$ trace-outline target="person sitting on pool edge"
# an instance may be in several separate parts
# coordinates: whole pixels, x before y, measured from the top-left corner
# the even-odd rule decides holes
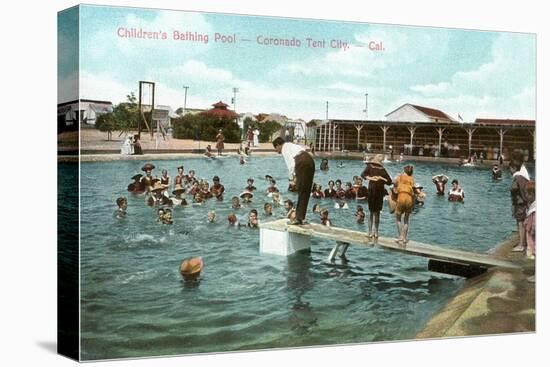
[[[455,202],[459,202],[463,203],[464,201],[464,190],[460,187],[457,179],[453,179],[452,183],[452,187],[449,191],[448,197],[448,201]]]

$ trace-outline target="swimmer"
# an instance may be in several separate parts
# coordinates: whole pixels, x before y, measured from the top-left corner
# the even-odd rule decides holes
[[[256,190],[257,188],[253,185],[254,183],[254,179],[252,178],[248,178],[247,181],[247,187],[246,185],[245,190],[252,192]]]
[[[164,215],[160,218],[162,223],[165,224],[172,225],[173,223],[172,214],[172,210],[167,208],[164,211]]]
[[[338,163],[337,168],[344,168],[345,166],[345,165],[342,161]]]
[[[258,218],[258,213],[256,209],[252,209],[249,214],[247,226],[250,228],[258,228],[258,223],[259,225]]]
[[[289,180],[288,191],[291,192],[297,192],[297,189],[296,176],[294,175],[292,180]]]
[[[316,214],[320,214],[321,210],[320,205],[317,203],[313,205],[312,212]]]
[[[179,184],[176,184],[174,189],[172,193],[173,193],[174,197],[170,198],[171,201],[174,206],[187,206],[188,204],[186,198],[182,195],[185,193],[185,189]]]
[[[211,193],[218,201],[222,201],[223,199],[223,195],[225,191],[225,189],[224,185],[220,184],[220,179],[218,176],[214,176],[213,179],[213,184],[211,188]]]
[[[345,198],[348,199],[355,199],[356,197],[356,192],[351,182],[346,182],[344,191],[345,193]]]
[[[118,207],[116,210],[114,214],[115,218],[120,219],[125,218],[127,214],[126,209],[127,209],[127,205],[128,203],[126,198],[124,197],[119,197],[116,201],[116,203]]]
[[[273,207],[272,203],[265,203],[264,206],[264,215],[267,216],[272,216],[273,214]]]
[[[365,221],[366,214],[363,207],[360,205],[358,205],[356,209],[355,215],[356,221],[359,224],[364,224],[364,219]]]
[[[239,163],[242,165],[246,164],[247,162],[244,157],[245,156],[240,156]]]
[[[240,209],[241,207],[241,206],[240,202],[239,197],[235,196],[233,197],[232,198],[232,208],[235,209]]]
[[[266,191],[267,194],[278,192],[279,192],[279,190],[276,185],[276,182],[273,178],[269,183],[269,185]]]
[[[460,202],[463,203],[465,194],[464,195],[464,190],[460,187],[457,179],[452,180],[452,187],[449,191],[448,197],[448,201],[456,202]]]
[[[328,163],[328,159],[324,158],[323,158],[320,164],[320,170],[323,171],[327,171],[329,168]]]
[[[265,175],[265,179],[267,183],[271,182],[273,179],[274,178],[270,175]]]
[[[282,202],[280,197],[280,193],[278,192],[274,192],[272,195],[272,202],[274,207],[278,207],[280,206]]]
[[[502,171],[499,166],[498,164],[495,164],[492,169],[492,176],[493,180],[501,180],[502,178]]]
[[[128,185],[127,190],[128,191],[135,194],[140,194],[144,192],[145,192],[145,188],[144,184],[141,180],[142,174],[137,174],[132,177],[133,182]]]
[[[415,184],[413,188],[414,189],[415,205],[418,206],[424,206],[425,199],[426,195],[426,193],[422,191],[423,187],[420,185],[416,183]]]
[[[432,181],[435,185],[436,187],[437,195],[441,196],[445,195],[445,186],[448,181],[448,177],[447,176],[443,174],[439,174],[432,177]]]
[[[196,192],[193,197],[193,204],[196,205],[202,205],[204,200],[200,192]]]
[[[240,198],[242,198],[243,203],[248,203],[252,202],[253,194],[254,193],[247,191],[245,191],[240,194]]]
[[[228,221],[229,225],[232,226],[239,227],[240,225],[236,215],[233,213],[232,213],[227,216]]]
[[[338,199],[344,199],[346,195],[346,193],[343,187],[342,186],[342,181],[339,179],[338,178],[335,182],[335,197]]]
[[[334,204],[334,208],[337,209],[349,209],[349,208],[348,204],[344,201],[343,200],[339,200]]]
[[[332,224],[329,218],[329,213],[328,209],[325,208],[320,211],[320,217],[321,223],[322,225],[330,227]]]
[[[311,195],[312,197],[317,199],[324,198],[325,196],[323,191],[322,190],[322,186],[319,184],[315,183],[314,186],[314,188]]]
[[[294,203],[290,200],[288,199],[284,201],[284,207],[287,213],[286,212],[286,217],[292,221],[293,220],[296,218],[296,211],[294,207]]]
[[[209,223],[214,223],[216,220],[216,212],[214,211],[209,211],[207,214],[207,219]]]

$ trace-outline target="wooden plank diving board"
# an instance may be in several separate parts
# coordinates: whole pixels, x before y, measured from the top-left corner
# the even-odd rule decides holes
[[[411,255],[425,257],[438,260],[460,263],[485,267],[499,267],[515,269],[522,266],[517,263],[494,255],[457,250],[441,246],[426,244],[414,241],[410,241],[405,245],[400,245],[396,243],[394,238],[382,237],[378,237],[376,244],[363,232],[343,228],[333,227],[327,227],[320,224],[310,223],[298,226],[294,225],[288,225],[288,218],[274,221],[261,223],[259,228],[274,231],[287,232],[297,234],[304,236],[315,237],[344,242],[357,245],[370,246],[375,245],[387,249]]]

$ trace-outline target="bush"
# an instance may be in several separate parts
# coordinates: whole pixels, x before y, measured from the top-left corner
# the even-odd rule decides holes
[[[229,119],[220,119],[201,114],[194,115],[190,114],[184,116],[173,120],[174,132],[174,138],[181,139],[197,139],[214,142],[219,129],[221,128],[225,137],[225,142],[230,143],[240,143],[240,130],[237,123],[233,120]]]
[[[107,136],[108,140],[111,140],[112,134],[116,127],[116,123],[115,121],[114,114],[112,113],[105,113],[97,117],[96,122],[96,128],[99,130],[103,132],[107,132]]]

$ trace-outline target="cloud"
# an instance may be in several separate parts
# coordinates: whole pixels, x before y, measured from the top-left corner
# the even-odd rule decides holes
[[[400,27],[389,28],[385,26],[376,26],[369,30],[357,33],[353,37],[352,46],[346,50],[330,51],[320,58],[317,56],[303,60],[289,63],[278,66],[274,72],[280,74],[291,73],[309,76],[320,75],[337,77],[342,76],[356,78],[376,78],[382,70],[393,69],[397,70],[399,66],[412,64],[427,57],[436,58],[446,53],[448,45],[448,32],[443,29],[437,31],[415,28],[405,30]],[[384,51],[373,51],[368,47],[372,41],[383,44]]]
[[[411,86],[410,90],[419,94],[410,96],[411,100],[420,99],[427,105],[431,104],[437,108],[445,108],[460,114],[469,120],[473,120],[481,116],[499,118],[521,118],[534,119],[536,114],[535,107],[535,92],[536,78],[535,49],[534,36],[530,40],[523,34],[502,33],[495,40],[491,48],[491,60],[475,69],[457,72],[446,81],[442,81],[438,83]]]
[[[168,58],[179,57],[186,55],[195,55],[207,51],[209,45],[199,42],[194,42],[192,47],[186,47],[186,41],[172,41],[172,34],[175,29],[181,32],[190,31],[205,34],[211,32],[212,28],[203,15],[199,13],[157,10],[153,19],[146,19],[136,13],[131,13],[126,16],[123,22],[119,23],[108,22],[101,25],[96,32],[87,37],[83,38],[81,48],[85,56],[98,60],[118,54],[124,57],[139,57],[133,61],[139,63],[151,56],[156,58],[160,54]],[[134,29],[152,32],[166,32],[169,37],[165,40],[129,38],[119,37],[116,31],[120,28]],[[84,22],[83,26],[86,30],[87,26]]]

